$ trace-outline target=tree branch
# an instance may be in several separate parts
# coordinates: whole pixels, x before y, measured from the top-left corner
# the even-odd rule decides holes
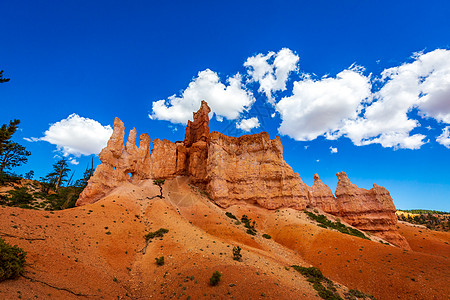
[[[41,283],[55,289],[65,291],[77,296],[82,296],[86,297],[91,296],[98,296],[96,295],[89,295],[75,292],[69,289],[65,288],[61,288],[40,280],[32,278],[22,274],[21,276],[33,282],[36,282]]]
[[[11,237],[20,239],[32,241],[35,240],[46,240],[46,238],[29,238],[17,236],[6,233],[0,232],[0,235],[7,236],[7,237]]]

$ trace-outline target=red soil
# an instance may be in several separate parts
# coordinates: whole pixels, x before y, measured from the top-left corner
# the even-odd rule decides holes
[[[14,299],[20,296],[25,299],[65,299],[78,298],[82,295],[92,299],[162,299],[166,298],[195,299],[209,298],[226,299],[318,299],[317,293],[303,276],[289,267],[294,264],[319,267],[327,277],[349,288],[355,288],[381,299],[448,299],[450,273],[448,233],[439,233],[400,225],[400,231],[407,239],[414,251],[404,251],[395,247],[346,235],[318,227],[302,212],[291,210],[270,211],[250,205],[234,206],[227,210],[239,217],[245,214],[256,221],[257,237],[245,234],[245,228],[226,216],[224,210],[214,205],[196,188],[188,185],[185,178],[165,181],[164,190],[165,199],[147,199],[160,193],[150,180],[138,186],[128,184],[118,188],[102,200],[94,204],[56,212],[35,211],[16,208],[0,208],[0,236],[10,243],[18,245],[28,252],[25,277],[0,282],[0,299]],[[160,228],[170,229],[166,236],[150,241],[144,255],[142,251],[145,245],[144,234]],[[216,269],[223,275],[218,286],[209,286],[209,279]],[[233,246],[241,246],[243,258],[240,263],[232,259]],[[165,256],[165,265],[156,266],[155,257]],[[270,234],[273,238],[268,240],[261,237],[262,232]],[[342,286],[338,289],[342,295],[346,288]]]

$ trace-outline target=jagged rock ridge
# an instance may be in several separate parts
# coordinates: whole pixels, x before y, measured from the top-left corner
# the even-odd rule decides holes
[[[188,122],[184,141],[174,143],[167,140],[154,139],[153,148],[150,154],[150,137],[146,134],[141,134],[139,148],[135,146],[136,128],[130,131],[127,142],[124,146],[124,124],[116,117],[114,124],[114,131],[108,143],[99,156],[101,162],[77,202],[78,206],[96,202],[115,188],[125,182],[138,183],[142,180],[180,176],[188,176],[190,181],[208,192],[213,202],[222,207],[227,207],[243,202],[256,204],[268,209],[274,209],[286,207],[302,210],[308,207],[314,207],[340,217],[351,225],[379,236],[400,247],[409,248],[407,242],[396,230],[395,207],[388,191],[384,188],[376,185],[370,190],[361,189],[352,184],[344,172],[337,174],[339,180],[335,197],[328,186],[323,183],[316,173],[314,177],[315,181],[313,187],[308,187],[283,159],[283,149],[279,136],[272,140],[266,132],[238,137],[230,137],[218,132],[209,133],[209,117],[210,109],[205,101],[202,101],[200,109],[193,114],[193,121]]]

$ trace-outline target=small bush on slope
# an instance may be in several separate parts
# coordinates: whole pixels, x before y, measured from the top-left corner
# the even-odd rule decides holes
[[[234,247],[233,248],[233,260],[240,261],[242,257],[242,254],[239,252],[241,252],[241,248],[238,246]]]
[[[216,271],[211,275],[213,276],[209,279],[210,281],[210,285],[214,286],[218,284],[220,281],[220,279],[222,275],[220,272]]]
[[[317,291],[319,296],[324,299],[331,300],[342,300],[342,299],[337,292],[332,281],[325,277],[322,273],[319,268],[311,267],[307,268],[296,265],[292,265],[292,268],[299,272],[306,277],[309,282],[313,283],[313,288]],[[322,284],[326,282],[326,287]]]
[[[169,230],[164,228],[160,228],[160,229],[154,232],[149,232],[148,234],[144,235],[145,240],[148,241],[156,237],[163,237],[165,233],[168,233],[169,231]]]
[[[15,278],[23,273],[24,271],[26,252],[17,246],[12,246],[7,243],[0,237],[0,281],[3,281],[7,279],[11,279]]]
[[[162,256],[158,258],[155,258],[156,262],[157,265],[160,266],[164,265],[164,256]]]
[[[335,229],[342,233],[370,240],[365,234],[358,230],[350,227],[348,227],[343,224],[339,221],[333,222],[327,219],[328,218],[324,215],[320,215],[322,214],[317,215],[311,212],[307,211],[305,211],[306,214],[313,220],[314,220],[320,224],[318,226],[325,228],[330,228]]]

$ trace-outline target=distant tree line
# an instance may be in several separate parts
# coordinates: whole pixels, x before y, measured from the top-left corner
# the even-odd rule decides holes
[[[400,214],[397,216],[398,220],[399,220],[413,224],[426,226],[428,229],[446,231],[450,231],[450,214],[442,212],[440,214],[436,213],[431,213],[435,211],[425,210],[410,210],[406,211],[402,210],[402,212],[407,212],[410,214]],[[419,214],[410,212],[412,211],[423,212]]]

